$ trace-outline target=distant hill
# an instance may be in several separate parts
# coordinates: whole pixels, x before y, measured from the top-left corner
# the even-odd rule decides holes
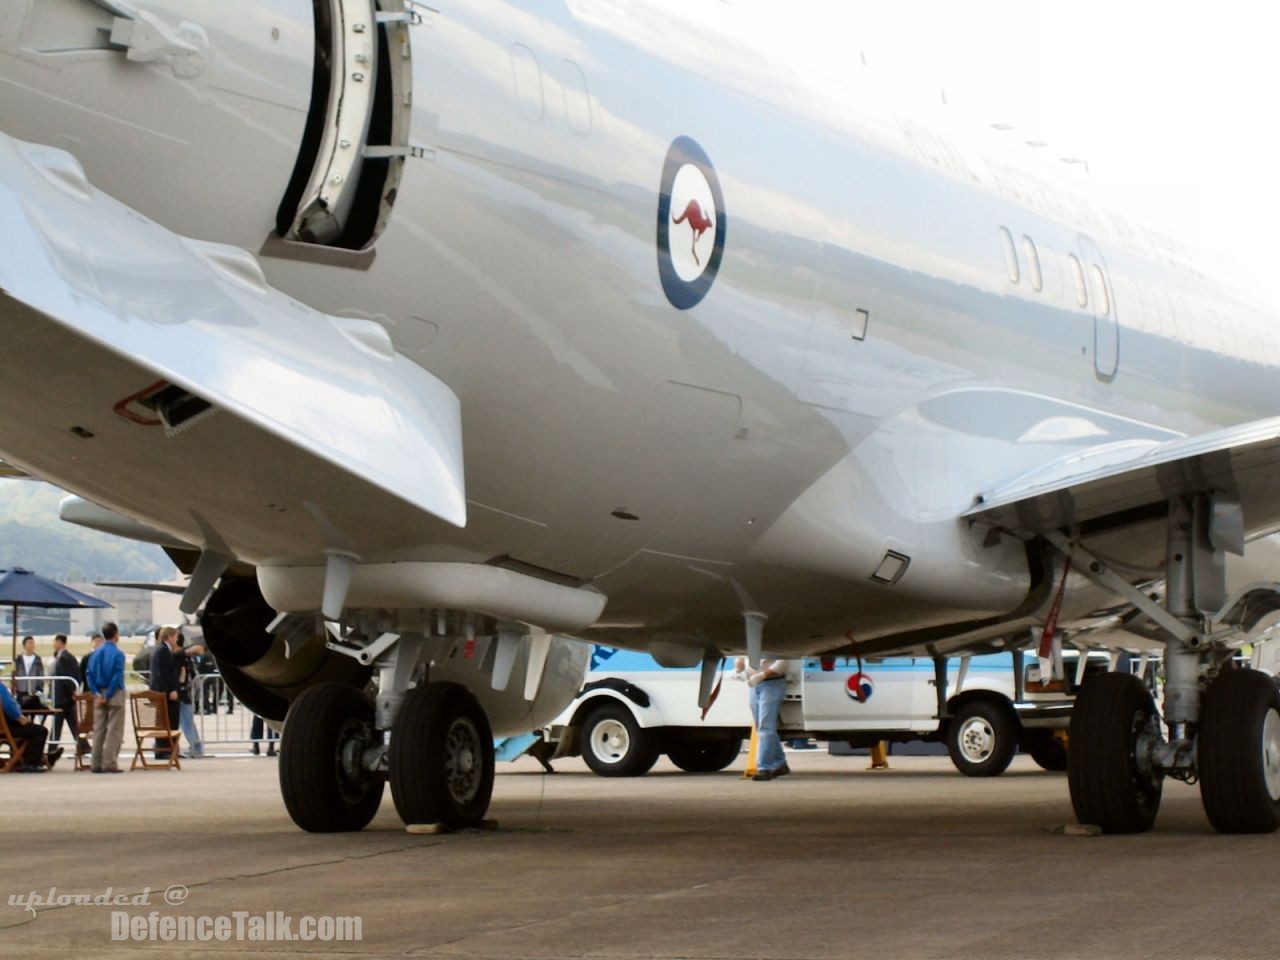
[[[59,503],[67,494],[54,486],[40,482],[20,480],[0,480],[0,569],[19,565],[55,580],[85,582],[105,579],[156,582],[172,577],[176,570],[160,547],[133,542],[65,523],[59,519]]]

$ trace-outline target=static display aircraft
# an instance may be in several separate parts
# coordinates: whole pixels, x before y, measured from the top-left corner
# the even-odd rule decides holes
[[[1277,315],[1198,263],[1182,247],[1031,156],[853,90],[810,86],[735,30],[732,5],[619,0],[8,0],[0,17],[0,455],[73,492],[66,519],[163,545],[191,577],[183,608],[205,607],[205,636],[237,694],[258,713],[287,722],[280,778],[288,811],[305,830],[361,829],[375,814],[385,780],[406,822],[476,823],[487,810],[494,771],[490,734],[546,722],[574,692],[586,654],[564,636],[648,651],[667,665],[704,664],[703,697],[723,655],[951,655],[1024,646],[1055,610],[1059,630],[1083,639],[1164,650],[1163,716],[1139,679],[1115,672],[1089,681],[1074,708],[1068,783],[1078,817],[1118,833],[1152,826],[1164,778],[1199,779],[1208,816],[1219,831],[1273,831],[1280,822],[1280,692],[1267,674],[1231,668],[1230,649],[1273,624],[1280,602],[1270,536],[1280,524]]]

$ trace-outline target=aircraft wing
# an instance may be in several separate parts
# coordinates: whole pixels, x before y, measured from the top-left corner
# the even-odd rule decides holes
[[[131,516],[150,516],[166,542],[184,542],[246,559],[315,557],[331,549],[360,554],[421,542],[427,525],[466,523],[459,401],[447,386],[395,350],[385,327],[373,320],[327,316],[271,287],[251,253],[181,237],[91,187],[74,158],[61,151],[0,136],[0,313],[9,365],[57,371],[44,388],[42,416],[0,422],[0,451],[41,450],[41,475]],[[19,384],[0,381],[0,407],[20,410]],[[131,482],[93,487],[94,475],[110,478],[127,471]]]
[[[982,494],[964,516],[1026,537],[1071,527],[1079,528],[1084,535],[1113,531],[1163,516],[1169,500],[1204,493],[1216,493],[1220,502],[1239,505],[1238,539],[1239,543],[1280,529],[1280,418],[1266,418],[1194,436],[1162,442],[1108,446],[1060,460]]]

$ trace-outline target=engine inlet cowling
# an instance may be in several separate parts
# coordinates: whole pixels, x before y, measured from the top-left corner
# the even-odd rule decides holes
[[[225,579],[208,601],[200,621],[206,642],[232,692],[255,713],[272,720],[283,720],[292,698],[309,686],[326,681],[338,681],[362,688],[369,680],[371,669],[326,648],[323,638],[316,635],[315,617],[299,615],[287,618],[273,634],[266,631],[277,613],[265,602],[254,578]]]

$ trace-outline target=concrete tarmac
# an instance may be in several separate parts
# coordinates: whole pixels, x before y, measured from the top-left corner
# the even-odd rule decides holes
[[[691,776],[661,762],[652,774],[636,780],[598,779],[577,760],[556,762],[560,773],[547,777],[531,759],[500,766],[492,808],[499,830],[409,837],[396,816],[388,793],[372,827],[356,835],[308,835],[293,827],[278,796],[275,761],[264,758],[187,761],[182,772],[92,775],[61,766],[49,774],[0,776],[5,818],[0,886],[0,957],[281,957],[590,958],[598,960],[669,958],[1124,958],[1275,957],[1280,939],[1280,912],[1271,909],[1280,890],[1272,860],[1280,851],[1280,836],[1224,837],[1210,831],[1196,789],[1170,782],[1155,831],[1138,837],[1067,837],[1050,831],[1072,820],[1065,776],[1044,773],[1021,756],[1000,779],[966,780],[942,757],[893,758],[890,772],[868,772],[865,758],[836,758],[817,751],[790,754],[794,775],[767,784],[742,781],[742,760],[726,774]],[[359,916],[360,942],[113,942],[112,911],[135,918],[280,913],[300,916]],[[147,906],[36,906],[34,914],[11,898],[50,895],[151,894]]]

